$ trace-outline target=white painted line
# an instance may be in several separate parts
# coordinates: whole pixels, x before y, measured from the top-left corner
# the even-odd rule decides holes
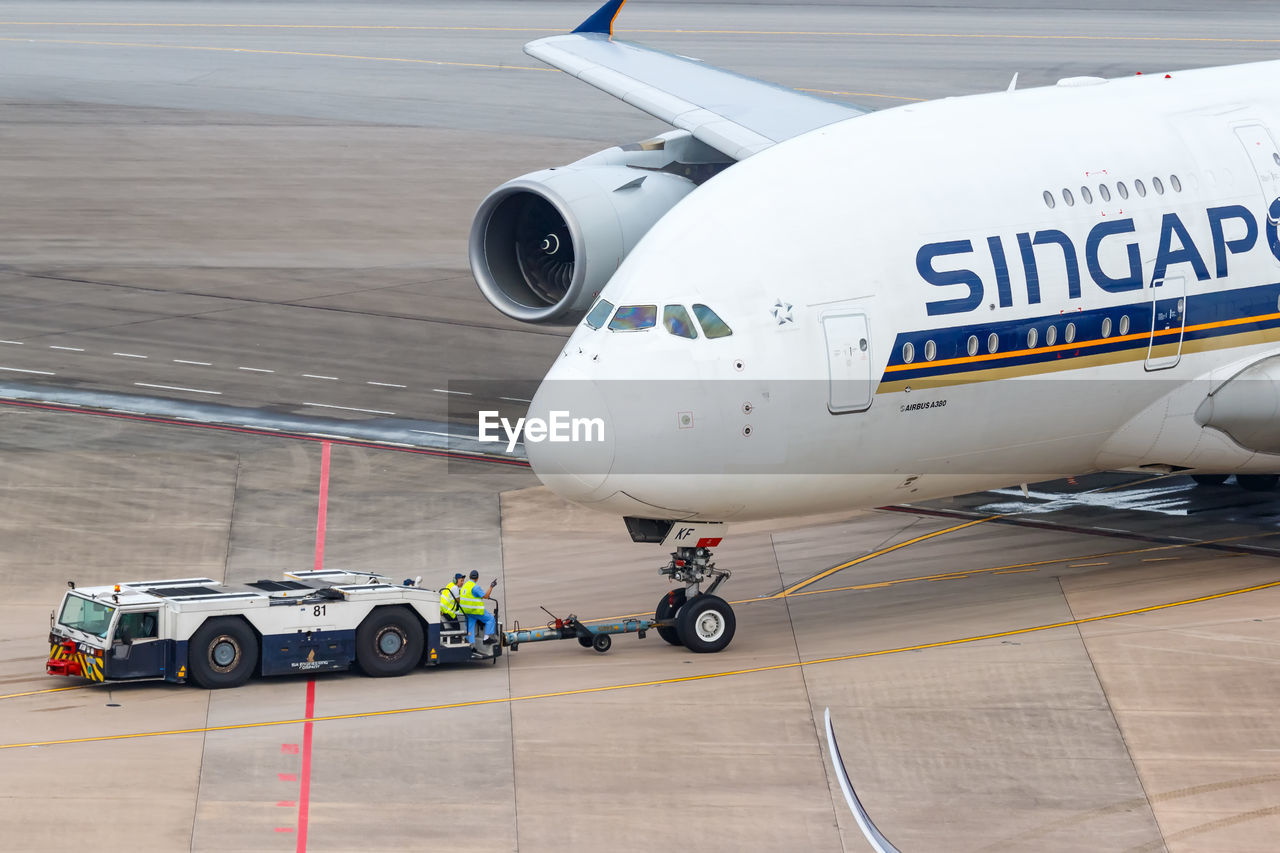
[[[25,343],[21,341],[7,340],[0,340],[0,344],[23,345]]]
[[[406,443],[386,441],[382,441],[380,442],[375,442],[381,445],[401,447],[408,448],[415,448],[416,445]]]
[[[30,374],[45,375],[51,376],[56,374],[50,371],[32,370],[7,367],[0,367],[0,370]]]
[[[307,433],[307,435],[317,437],[335,439],[347,441],[357,441],[349,436],[312,432]]]
[[[375,414],[389,415],[395,415],[395,412],[380,410],[373,410],[355,407],[349,407],[311,402],[305,402],[301,405],[316,407]]]
[[[149,357],[145,355],[119,352],[113,352],[112,355],[122,357],[129,358],[142,359],[146,359]]]
[[[129,410],[117,408],[111,408],[107,410],[109,411],[119,413],[135,415],[144,415],[145,413],[139,411],[133,410]]]
[[[50,349],[66,351],[78,352],[82,352],[86,351],[82,348],[64,346],[50,345],[49,347]]]
[[[303,378],[311,378],[325,380],[338,381],[339,377],[321,375],[303,374]]]
[[[432,391],[446,394],[468,396],[474,396],[471,392],[454,391],[445,389],[433,388]]]
[[[268,373],[274,373],[275,371],[271,369],[266,369],[240,366],[236,369],[243,371],[251,372]]]
[[[59,401],[45,400],[41,400],[37,402],[48,405],[69,406],[77,405],[76,404]]]
[[[281,429],[276,427],[259,425],[252,426],[246,426],[245,428],[253,429],[257,430],[276,431],[281,431]]]
[[[189,388],[185,387],[135,382],[134,386],[153,388],[167,390],[171,390],[214,395],[221,395],[222,392],[211,390]]]
[[[504,400],[508,401],[526,403],[531,403],[531,400],[522,399],[522,398],[503,397],[499,397],[500,400]]]
[[[440,436],[448,437],[452,437],[451,433],[444,432],[421,430],[414,429],[410,432]]]
[[[179,359],[173,359],[174,363],[202,366],[212,366],[212,363],[200,361],[194,361]]]
[[[402,384],[388,383],[372,381],[367,381],[366,384],[383,387],[400,388],[406,388],[407,386]]]

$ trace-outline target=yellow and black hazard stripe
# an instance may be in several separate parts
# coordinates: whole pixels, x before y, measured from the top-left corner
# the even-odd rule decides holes
[[[70,652],[61,644],[55,644],[51,646],[49,661],[72,660],[78,663],[83,677],[91,681],[104,682],[104,671],[102,659],[92,654],[87,654],[81,650]]]

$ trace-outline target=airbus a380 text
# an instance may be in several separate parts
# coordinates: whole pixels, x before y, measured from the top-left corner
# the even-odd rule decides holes
[[[667,638],[706,652],[722,648],[733,629],[732,611],[710,591],[723,577],[709,557],[721,522],[780,517],[938,497],[1105,469],[1184,470],[1266,487],[1280,471],[1280,198],[1280,61],[1117,78],[1074,77],[1048,87],[952,98],[873,112],[821,100],[611,38],[616,0],[571,34],[531,42],[525,51],[673,125],[672,133],[508,182],[485,199],[472,228],[471,263],[485,296],[508,315],[531,322],[579,322],[533,400],[530,418],[556,411],[605,420],[605,441],[528,443],[529,460],[542,482],[570,501],[625,517],[634,539],[677,546],[667,573],[683,585],[662,599],[680,630]]]

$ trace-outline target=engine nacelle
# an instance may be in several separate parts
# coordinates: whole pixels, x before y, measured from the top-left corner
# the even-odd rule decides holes
[[[470,232],[469,256],[474,277],[489,302],[509,317],[526,322],[574,324],[582,317],[631,249],[661,217],[705,179],[728,165],[727,158],[680,131],[637,145],[609,149],[564,167],[530,173],[499,186],[481,203]]]

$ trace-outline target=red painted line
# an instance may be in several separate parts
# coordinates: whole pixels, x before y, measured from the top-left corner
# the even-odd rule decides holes
[[[297,801],[280,801],[276,803],[277,808],[278,807],[294,808],[298,805]]]
[[[336,444],[370,449],[410,453],[464,461],[481,462],[525,468],[531,467],[527,461],[424,448],[405,448],[351,439],[325,439],[291,432],[260,430],[248,427],[240,427],[148,416],[103,411],[73,406],[60,406],[5,399],[0,399],[0,405],[6,405],[52,412],[99,416],[172,426],[207,429],[270,438],[316,442],[331,441]]]
[[[290,782],[298,780],[297,774],[287,773],[279,773],[278,776],[280,781],[288,781]]]
[[[314,707],[315,703],[315,680],[309,679],[307,686],[303,743],[301,764],[299,801],[297,853],[305,853],[307,846],[312,748]]]
[[[299,744],[282,744],[281,749],[282,753],[286,753],[297,754],[299,751]]]
[[[281,833],[292,833],[296,831],[294,827],[276,827],[274,832]]]
[[[323,558],[327,512],[331,443],[326,441],[322,443],[319,494],[315,546],[315,558],[314,567],[317,571],[323,569]]]

